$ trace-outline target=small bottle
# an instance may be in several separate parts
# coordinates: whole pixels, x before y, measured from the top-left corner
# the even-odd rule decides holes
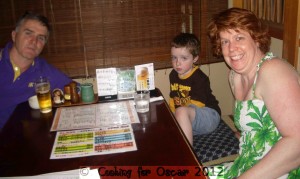
[[[69,85],[65,85],[64,88],[64,97],[66,101],[70,101],[71,99],[71,89]]]
[[[70,85],[71,102],[72,104],[79,103],[79,95],[77,91],[77,86],[76,82],[72,82],[68,85]]]

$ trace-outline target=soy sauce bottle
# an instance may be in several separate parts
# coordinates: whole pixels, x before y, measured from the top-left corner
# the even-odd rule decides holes
[[[70,88],[71,102],[73,104],[79,103],[79,99],[80,101],[79,96],[79,95],[77,91],[77,86],[76,82],[72,82],[69,84]]]

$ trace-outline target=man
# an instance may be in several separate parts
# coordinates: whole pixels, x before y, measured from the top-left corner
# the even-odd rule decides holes
[[[52,90],[56,88],[63,89],[64,86],[72,81],[71,79],[54,67],[49,64],[42,58],[38,56],[42,51],[49,37],[50,27],[46,17],[30,12],[26,12],[17,22],[15,29],[12,32],[12,42],[7,43],[3,49],[0,48],[0,130],[1,130],[18,104],[28,100],[29,97],[35,95],[34,82],[37,79],[41,76],[47,77],[49,79]]]

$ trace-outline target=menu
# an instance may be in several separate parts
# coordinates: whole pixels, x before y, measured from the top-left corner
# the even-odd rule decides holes
[[[131,68],[108,68],[96,69],[96,78],[97,82],[98,94],[100,100],[109,100],[126,99],[133,98],[135,91],[146,90],[155,90],[154,75],[154,64],[152,63],[145,64],[137,65]]]
[[[51,131],[64,130],[82,129],[89,128],[95,128],[105,126],[119,125],[124,124],[139,123],[139,119],[137,113],[135,109],[133,100],[128,100],[126,101],[121,101],[105,103],[100,103],[88,105],[68,107],[62,107],[57,109],[56,112],[51,129]]]
[[[153,63],[149,63],[149,64],[136,65],[135,68],[136,83],[136,87],[137,91],[144,90],[151,90],[155,89],[154,78],[154,67]]]
[[[57,132],[57,133],[54,145],[52,150],[50,159],[72,158],[79,157],[106,154],[124,152],[137,150],[136,143],[134,137],[132,128],[130,124],[125,124],[123,125],[97,128],[95,129],[89,129],[66,131]]]
[[[132,68],[119,68],[117,69],[118,73],[118,78],[117,82],[118,86],[118,99],[127,99],[132,98],[134,97],[134,93],[136,89],[135,78],[135,70]]]
[[[110,100],[113,99],[117,99],[118,88],[117,83],[117,79],[118,75],[117,70],[116,68],[104,68],[102,69],[96,69],[96,73],[97,85],[98,93],[100,100],[104,100],[106,99]]]
[[[58,131],[56,137],[52,150],[50,159],[71,158],[95,155],[97,155],[124,152],[137,150],[131,123],[138,123],[139,119],[132,100],[122,101],[105,103],[101,103],[81,106],[65,107],[57,108],[51,129],[51,131]]]

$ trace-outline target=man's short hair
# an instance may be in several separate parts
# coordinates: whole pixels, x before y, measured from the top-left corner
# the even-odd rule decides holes
[[[49,26],[49,21],[45,16],[35,13],[31,11],[26,11],[18,20],[16,24],[15,30],[17,31],[20,26],[25,22],[23,21],[30,20],[35,20],[39,22],[44,26],[47,28],[49,34],[51,30],[50,24]]]

